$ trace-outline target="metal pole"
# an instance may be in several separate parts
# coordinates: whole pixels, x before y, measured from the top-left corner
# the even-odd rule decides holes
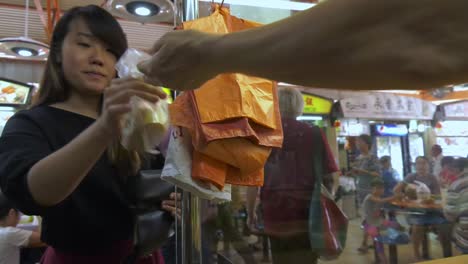
[[[183,12],[184,16],[183,18],[185,22],[186,21],[197,19],[199,14],[199,4],[198,0],[184,0],[183,2],[184,14]]]
[[[182,233],[181,240],[182,238],[181,245],[181,264],[188,264],[192,263],[191,259],[192,253],[191,220],[191,214],[190,216],[191,208],[191,195],[189,192],[183,191],[182,198],[182,218],[181,225]]]
[[[185,191],[183,192],[182,215],[182,264],[202,264],[201,230],[200,199],[193,195]],[[175,13],[177,26],[179,25],[184,21],[194,20],[198,18],[199,12],[198,0],[176,0],[175,2],[176,12]]]
[[[181,25],[184,20],[184,0],[174,0],[174,17],[175,25],[177,26]]]
[[[202,247],[202,237],[201,214],[201,199],[193,195],[191,197],[191,219],[192,235],[191,233],[192,243],[192,264],[203,264]]]

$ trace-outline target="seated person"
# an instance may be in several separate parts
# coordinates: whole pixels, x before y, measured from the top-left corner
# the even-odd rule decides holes
[[[24,230],[16,227],[20,220],[20,212],[14,208],[12,204],[8,201],[4,195],[0,191],[0,264],[20,264],[20,247],[37,247],[46,246],[41,241],[39,232]]]
[[[453,168],[453,164],[455,160],[454,157],[450,156],[446,156],[442,158],[441,162],[441,166],[442,168],[439,176],[440,178],[440,183],[442,188],[448,187],[452,182],[456,180],[456,176],[457,176]]]
[[[394,190],[395,194],[399,194],[403,192],[409,184],[413,184],[417,181],[424,183],[430,190],[432,195],[441,195],[440,187],[438,179],[433,175],[430,172],[429,160],[425,157],[421,156],[416,159],[416,173],[411,174],[407,175],[405,179],[402,182],[398,183]],[[415,257],[417,261],[423,260],[420,252],[421,242],[423,238],[426,226],[426,221],[429,220],[427,215],[422,215],[424,216],[418,217],[414,216],[408,219],[409,222],[412,226],[412,232],[411,236],[413,243],[413,249]],[[442,217],[434,216],[434,218],[440,218],[440,225],[445,219]],[[435,220],[431,214],[431,220]],[[442,244],[443,239],[441,239]]]
[[[384,181],[379,178],[375,178],[371,183],[372,190],[371,194],[367,195],[363,202],[363,210],[365,222],[365,231],[374,241],[380,234],[380,230],[391,225],[390,222],[385,220],[382,209],[383,209],[385,203],[389,202],[398,198],[394,196],[383,198],[384,192]],[[387,262],[384,249],[382,243],[375,241],[375,248],[377,255],[379,259],[379,263],[386,264]]]
[[[453,240],[458,248],[465,254],[468,254],[468,188],[468,158],[460,158],[454,161],[453,166],[454,172],[456,172],[457,180],[450,184],[447,195],[447,202],[444,208],[444,213],[448,221],[455,223],[453,233]]]

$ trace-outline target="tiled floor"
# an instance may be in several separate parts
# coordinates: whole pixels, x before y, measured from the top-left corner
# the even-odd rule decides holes
[[[373,250],[369,250],[367,254],[363,255],[358,253],[357,249],[360,245],[362,237],[362,231],[360,228],[360,220],[357,218],[351,220],[348,229],[348,238],[345,250],[337,260],[329,261],[319,261],[319,263],[334,264],[370,264],[374,263],[374,257]],[[412,244],[398,246],[398,264],[407,264],[415,262],[412,251]],[[436,259],[443,258],[442,252],[440,244],[435,235],[431,233],[430,236],[430,253],[432,259]],[[231,250],[230,258],[232,263],[241,264],[244,262],[242,260],[237,254]],[[261,251],[257,251],[256,254],[257,263],[272,263],[262,261],[262,255]],[[453,251],[454,255],[461,255],[454,247]],[[386,247],[386,253],[388,258],[388,250]],[[398,222],[405,224],[404,220]],[[302,264],[301,262],[296,264]]]
[[[357,249],[360,245],[362,237],[362,231],[360,228],[360,219],[355,219],[350,222],[348,233],[348,239],[347,244],[345,250],[338,260],[332,261],[323,262],[323,263],[334,264],[355,264],[374,263],[374,256],[373,251],[369,251],[369,253],[365,255],[362,255],[358,253]],[[412,244],[398,246],[398,264],[405,264],[414,263],[415,261],[412,250]],[[434,234],[430,234],[430,248],[431,258],[434,259],[443,258],[441,247],[439,242]],[[453,250],[454,256],[459,254],[454,248]],[[388,258],[388,250],[386,247],[386,253]]]

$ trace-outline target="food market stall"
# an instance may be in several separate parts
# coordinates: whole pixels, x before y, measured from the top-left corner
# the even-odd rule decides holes
[[[12,80],[4,78],[0,78],[0,135],[7,121],[14,113],[26,107],[30,104],[33,88],[33,86],[27,84]]]

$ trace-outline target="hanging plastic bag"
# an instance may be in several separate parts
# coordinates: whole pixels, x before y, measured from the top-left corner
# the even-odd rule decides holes
[[[273,85],[272,81],[266,79],[240,74],[232,73],[219,75],[205,83],[202,87],[194,92],[199,108],[204,110],[200,112],[200,119],[202,123],[207,123],[226,120],[231,118],[246,117],[263,126],[274,129],[278,127],[274,114]],[[230,14],[229,10],[218,5],[213,5],[214,12],[209,16],[192,21],[183,22],[183,28],[218,34],[224,34],[243,30],[261,26],[261,24],[251,21],[240,19]],[[223,101],[218,99],[223,97]]]
[[[427,200],[431,198],[431,192],[427,185],[424,183],[419,181],[415,181],[415,183],[417,186],[416,191],[418,200],[422,201]]]
[[[206,155],[197,155],[194,151],[194,159],[197,158],[196,162],[192,166],[192,178],[197,180],[209,182],[221,190],[225,183],[248,186],[262,186],[264,181],[263,172],[264,163],[253,163],[257,160],[265,160],[269,157],[270,149],[267,151],[262,151],[265,147],[256,145],[249,141],[243,138],[222,139],[213,141],[209,143],[210,149],[209,153],[205,153],[206,149],[203,144],[198,145],[198,141],[193,138],[199,137],[202,132],[197,125],[198,121],[194,107],[190,98],[190,92],[185,92],[177,97],[174,103],[169,106],[171,123],[176,126],[187,128],[192,137],[192,143],[196,151]],[[253,164],[256,164],[257,169],[253,171],[243,168],[236,167],[230,164],[234,164],[249,165],[241,163],[247,159]],[[229,148],[224,147],[225,144],[231,144]],[[236,155],[232,155],[231,150],[235,151]],[[222,168],[226,168],[223,172],[219,172]],[[213,171],[218,171],[218,173],[213,173]],[[228,126],[224,129],[230,129]],[[224,149],[224,153],[220,150]],[[230,156],[233,159],[229,160]]]
[[[179,96],[169,108],[171,120],[171,124],[187,128],[192,137],[193,153],[192,178],[198,182],[208,183],[220,189],[227,183],[232,184],[251,186],[261,186],[264,180],[263,175],[263,168],[271,151],[271,147],[281,147],[283,134],[275,85],[272,81],[240,74],[222,74],[214,78],[195,91],[189,91]],[[214,12],[210,16],[191,21],[185,22],[182,28],[198,30],[211,33],[224,34],[260,26],[260,24],[231,16],[226,8],[222,8],[218,5],[214,5]]]
[[[217,160],[209,156],[195,150],[194,150],[193,154],[192,175],[192,179],[209,183],[215,186],[221,191],[225,185],[229,184],[247,186],[262,186],[264,182],[264,168],[248,173],[243,172],[239,169]]]
[[[131,112],[123,116],[122,121],[122,133],[121,144],[128,150],[133,150],[142,153],[144,152],[155,153],[155,148],[161,141],[167,132],[169,124],[168,107],[166,100],[161,100],[154,104],[135,96],[130,99]],[[115,67],[118,73],[121,78],[130,77],[138,79],[142,79],[144,75],[137,69],[138,62],[151,58],[149,54],[130,48],[125,52],[117,63]]]
[[[187,130],[178,127],[174,127],[171,132],[164,168],[162,172],[162,179],[167,181],[201,198],[218,202],[227,201],[231,201],[231,185],[225,185],[222,191],[211,184],[200,181],[196,181],[192,179],[192,152],[193,152],[190,135]]]

